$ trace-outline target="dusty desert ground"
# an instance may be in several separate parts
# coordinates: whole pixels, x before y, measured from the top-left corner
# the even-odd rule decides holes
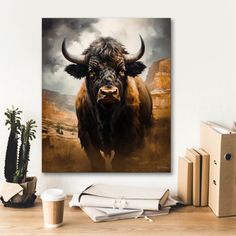
[[[60,99],[60,104],[57,104],[59,94],[51,94],[49,90],[47,93],[43,93],[43,110],[42,135],[43,158],[42,159],[43,172],[90,172],[91,170],[89,161],[84,151],[81,147],[79,138],[77,136],[77,122],[74,110],[63,103],[70,103],[74,99],[67,96],[63,99]],[[153,127],[146,133],[144,146],[131,156],[121,160],[114,159],[113,172],[170,172],[170,118],[163,118],[159,119],[154,116]]]

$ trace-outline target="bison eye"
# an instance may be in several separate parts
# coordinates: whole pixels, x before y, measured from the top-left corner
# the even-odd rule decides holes
[[[89,74],[90,79],[91,78],[95,77],[96,73],[93,71],[92,70]]]
[[[123,77],[125,76],[125,72],[124,71],[120,71],[119,74],[122,78]]]

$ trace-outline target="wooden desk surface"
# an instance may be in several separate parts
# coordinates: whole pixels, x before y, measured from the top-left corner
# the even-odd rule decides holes
[[[41,204],[41,200],[38,198],[34,207],[26,209],[20,209],[6,208],[2,205],[0,205],[0,236],[6,236],[10,235],[25,236],[33,235],[36,236],[47,235],[51,236],[56,235],[61,235],[65,236],[72,235],[121,235],[125,236],[132,235],[138,236],[139,235],[182,235],[236,235],[236,217],[218,218],[214,216],[214,215],[208,207],[201,208],[193,207],[186,207],[173,211],[168,215],[152,217],[153,222],[149,222],[143,218],[123,220],[110,222],[95,223],[78,208],[71,209],[68,205],[69,199],[66,200],[64,218],[64,224],[62,227],[54,229],[45,229],[43,223],[43,216]]]

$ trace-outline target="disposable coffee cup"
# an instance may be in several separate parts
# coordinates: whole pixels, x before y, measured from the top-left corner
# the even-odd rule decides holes
[[[65,195],[63,191],[64,190],[53,188],[51,189],[46,190],[41,194],[42,204],[43,202],[43,207],[44,223],[45,227],[50,228],[55,228],[60,226],[63,224],[64,204]]]

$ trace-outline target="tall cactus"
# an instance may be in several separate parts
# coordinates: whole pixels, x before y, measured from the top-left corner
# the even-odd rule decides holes
[[[14,183],[21,183],[23,179],[23,171],[22,173],[23,168],[25,152],[26,152],[25,147],[25,125],[22,125],[21,128],[21,135],[20,140],[21,138],[21,144],[20,146],[18,158],[16,170],[13,180]]]
[[[34,125],[37,123],[35,121],[31,120],[27,122],[26,121],[26,125],[22,125],[21,128],[21,145],[20,147],[18,160],[16,173],[14,178],[14,182],[19,182],[17,183],[25,182],[26,178],[28,165],[30,148],[30,141],[34,139],[36,130],[34,129],[38,126]]]
[[[5,177],[7,182],[12,182],[13,180],[17,165],[17,155],[18,137],[19,131],[21,124],[19,115],[23,112],[18,109],[17,107],[15,110],[13,106],[11,111],[9,108],[5,113],[4,113],[7,118],[5,124],[7,127],[9,124],[10,133],[8,141],[6,154],[5,163],[5,167],[4,171]]]

